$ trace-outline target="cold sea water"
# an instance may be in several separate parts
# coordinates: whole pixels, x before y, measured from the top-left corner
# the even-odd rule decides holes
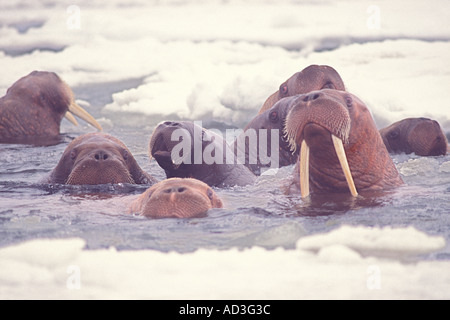
[[[40,238],[69,238],[76,237],[84,239],[88,249],[115,247],[120,250],[151,249],[161,251],[191,252],[200,248],[221,249],[259,246],[269,249],[279,247],[294,248],[297,240],[307,235],[328,232],[342,225],[378,227],[402,227],[413,226],[431,236],[440,235],[450,244],[450,156],[424,157],[403,154],[392,156],[406,185],[382,194],[366,196],[353,200],[347,195],[340,195],[334,198],[313,198],[308,202],[301,201],[299,196],[286,196],[282,188],[292,175],[292,166],[279,169],[261,177],[252,186],[215,189],[225,202],[225,208],[211,210],[205,217],[189,219],[151,219],[127,214],[127,205],[131,199],[144,191],[146,186],[125,185],[79,186],[43,185],[38,182],[55,167],[67,145],[76,137],[93,129],[84,124],[74,127],[64,120],[62,127],[62,143],[51,146],[0,145],[0,248],[28,240]],[[152,130],[161,119],[108,111],[99,108],[110,101],[112,91],[134,86],[131,82],[102,84],[94,88],[79,87],[74,89],[76,96],[91,103],[90,111],[97,119],[101,119],[106,131],[122,140],[132,152],[142,168],[160,180],[165,178],[164,172],[155,161],[149,161],[147,147]],[[423,256],[422,259],[443,260],[450,259],[449,245],[439,251]],[[203,126],[223,130],[234,127],[221,123],[205,121]],[[110,121],[117,125],[108,126]]]

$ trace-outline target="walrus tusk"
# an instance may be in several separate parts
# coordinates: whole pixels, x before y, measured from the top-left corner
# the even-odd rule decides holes
[[[306,140],[303,140],[301,145],[300,156],[300,162],[299,166],[300,176],[300,183],[301,197],[304,198],[308,197],[310,193],[309,186],[309,147],[305,141]]]
[[[358,194],[354,183],[348,163],[343,144],[341,139],[337,138],[336,136],[332,135],[332,138],[335,149],[340,163],[349,187],[351,193],[353,197],[356,197]]]
[[[78,126],[78,123],[75,117],[68,111],[68,113],[67,111],[64,117],[72,123],[73,125]]]
[[[299,163],[300,179],[300,184],[301,196],[303,199],[309,196],[310,192],[309,183],[309,147],[303,139],[301,146]],[[332,136],[333,143],[341,166],[351,193],[354,198],[358,195],[349,167],[347,159],[343,145],[342,140],[333,135]]]
[[[77,116],[83,120],[90,124],[96,128],[101,131],[103,130],[100,124],[85,110],[74,102],[72,102],[69,106],[69,111],[66,113],[65,117],[70,121],[75,124],[71,118],[71,117],[66,114],[69,114],[73,117],[73,115]]]

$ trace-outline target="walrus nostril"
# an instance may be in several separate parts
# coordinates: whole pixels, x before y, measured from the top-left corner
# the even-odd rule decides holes
[[[180,123],[175,121],[165,121],[163,124],[167,126],[177,127],[180,126]]]
[[[303,97],[302,101],[305,102],[312,101],[318,99],[320,97],[320,93],[315,93],[313,94],[309,94],[304,97]]]
[[[182,193],[186,191],[188,189],[185,187],[171,187],[173,188],[168,188],[163,191],[165,193],[169,193],[167,194],[174,193]]]
[[[106,160],[109,158],[109,155],[106,153],[102,151],[99,151],[94,154],[94,156],[95,160],[99,161]]]

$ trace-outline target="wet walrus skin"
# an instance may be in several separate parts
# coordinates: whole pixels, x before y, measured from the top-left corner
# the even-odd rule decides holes
[[[42,181],[42,183],[77,185],[95,185],[124,183],[133,184],[147,184],[151,185],[157,182],[152,176],[142,170],[127,147],[119,140],[110,135],[103,133],[91,133],[80,136],[69,144],[63,154],[59,162],[49,176]]]
[[[385,146],[372,118],[370,111],[360,99],[347,92],[325,89],[294,97],[295,104],[287,116],[286,131],[289,140],[294,148],[301,147],[299,160],[294,172],[295,185],[299,186],[303,197],[307,197],[309,193],[309,184],[314,193],[350,193],[356,197],[358,192],[369,191],[378,191],[400,186],[403,182]]]
[[[448,146],[448,142],[445,135],[437,121],[426,118],[408,118],[400,121],[396,122],[389,126],[380,130],[381,135],[388,151],[391,153],[401,153],[403,152],[407,154],[414,153],[420,156],[437,156],[447,154]]]
[[[43,145],[57,143],[60,132],[60,124],[63,118],[66,117],[75,124],[77,123],[72,113],[86,121],[101,131],[102,129],[95,119],[79,106],[75,103],[73,93],[67,84],[60,79],[59,76],[52,72],[34,71],[33,72],[14,83],[7,91],[6,95],[0,99],[0,143],[43,144]]]

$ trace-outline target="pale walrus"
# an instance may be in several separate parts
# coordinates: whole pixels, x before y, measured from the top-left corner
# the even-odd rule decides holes
[[[385,146],[372,118],[370,111],[360,99],[347,92],[325,89],[294,97],[295,104],[288,115],[285,129],[292,147],[301,147],[299,161],[294,176],[296,185],[300,187],[302,198],[308,197],[310,190],[310,184],[313,192],[322,193],[337,193],[350,192],[353,196],[357,196],[358,192],[383,190],[401,185],[403,182]]]
[[[437,156],[447,154],[448,142],[445,135],[437,121],[426,118],[408,118],[397,122],[387,127],[379,130],[388,151],[391,153],[401,153],[403,152],[407,154],[414,153],[420,156]]]
[[[72,123],[77,124],[73,114],[86,121],[101,131],[102,129],[98,122],[82,108],[75,103],[73,92],[68,85],[59,78],[59,76],[52,72],[33,71],[33,72],[14,83],[7,91],[6,95],[0,99],[0,143],[48,144],[53,143],[58,137],[60,133],[60,124],[64,116],[68,118]]]
[[[194,178],[200,180],[213,187],[245,186],[252,183],[256,180],[256,176],[244,165],[238,162],[226,141],[219,135],[192,122],[184,121],[165,121],[157,126],[153,132],[150,140],[149,147],[150,157],[154,158],[165,171],[167,178]]]
[[[136,199],[131,205],[129,209],[129,213],[139,214],[143,216],[155,218],[189,218],[203,216],[212,208],[223,208],[222,201],[211,187],[199,180],[187,178],[170,178],[162,181],[154,185]]]
[[[343,81],[337,71],[332,67],[324,65],[310,65],[301,71],[294,74],[290,78],[280,85],[279,90],[268,97],[259,112],[260,114],[269,109],[278,101],[283,98],[300,94],[304,94],[313,91],[324,89],[332,89],[345,91],[345,87]]]
[[[63,154],[59,162],[49,176],[41,182],[46,183],[76,185],[94,185],[123,183],[134,184],[153,184],[157,182],[154,178],[142,170],[129,150],[121,141],[108,134],[102,133],[91,133],[80,136],[69,144]]]

